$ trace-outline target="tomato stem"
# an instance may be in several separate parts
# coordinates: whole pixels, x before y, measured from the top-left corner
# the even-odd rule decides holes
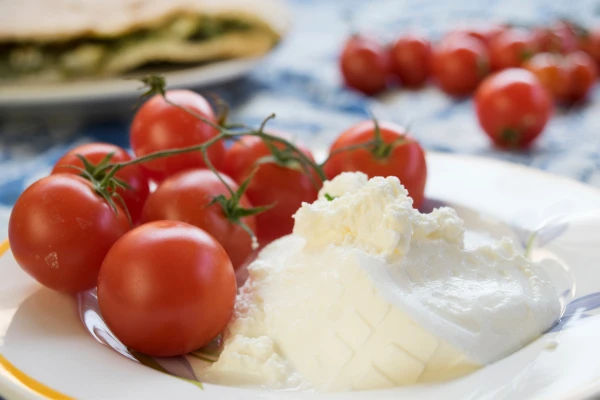
[[[384,160],[388,158],[393,148],[391,144],[386,144],[382,137],[381,132],[378,120],[371,114],[374,125],[374,133],[373,146],[371,152],[376,159],[380,160]]]
[[[406,138],[406,135],[402,135],[389,144],[385,142],[382,137],[380,127],[377,119],[371,114],[374,125],[374,135],[373,139],[367,141],[338,148],[330,152],[326,159],[319,165],[322,167],[329,162],[331,158],[341,153],[350,152],[362,149],[370,152],[373,156],[375,158],[379,160],[385,160],[390,157],[392,151],[397,147],[411,141]]]
[[[196,151],[200,152],[207,168],[211,170],[226,188],[229,193],[229,199],[222,195],[214,198],[210,204],[218,203],[229,220],[243,228],[252,238],[253,248],[258,245],[254,232],[242,221],[243,217],[257,214],[271,208],[273,205],[248,209],[241,208],[239,202],[246,189],[253,174],[242,184],[237,192],[233,190],[213,164],[208,154],[208,148],[221,140],[236,139],[245,136],[257,136],[268,146],[277,162],[285,166],[290,161],[297,161],[301,166],[304,173],[317,185],[310,171],[311,167],[315,171],[321,181],[325,181],[326,177],[321,166],[314,161],[288,140],[265,132],[266,124],[275,117],[275,113],[267,116],[256,130],[244,124],[237,124],[225,125],[225,118],[220,118],[220,123],[216,123],[195,111],[182,106],[169,100],[166,91],[166,83],[163,77],[152,75],[141,79],[148,89],[142,94],[142,98],[160,94],[166,103],[191,115],[220,132],[201,144],[185,147],[158,151],[129,161],[112,164],[108,164],[108,158],[96,166],[86,165],[86,169],[94,169],[87,174],[92,179],[97,191],[108,201],[112,208],[117,210],[110,196],[109,192],[121,184],[115,177],[116,173],[123,168],[135,164],[140,164],[161,158]],[[281,151],[275,144],[282,144],[285,148]],[[223,107],[224,102],[218,102],[219,107]]]
[[[521,136],[519,132],[517,130],[510,128],[506,128],[501,131],[501,138],[504,143],[510,147],[514,148],[518,147],[519,144],[521,140]]]
[[[235,194],[233,190],[224,179],[221,174],[214,166],[208,155],[207,150],[208,150],[208,146],[203,146],[201,149],[201,153],[203,157],[205,163],[208,168],[216,175],[219,180],[227,189],[230,195],[234,198]]]
[[[390,143],[386,143],[382,136],[380,127],[379,122],[375,116],[371,114],[374,125],[374,137],[371,149],[371,152],[376,159],[381,160],[385,160],[389,158],[394,148],[400,145],[405,142],[405,135],[401,136],[392,142]]]
[[[334,156],[341,153],[353,151],[361,149],[365,149],[370,150],[375,144],[375,140],[371,140],[366,142],[341,147],[330,152],[327,157],[320,165],[323,166]]]

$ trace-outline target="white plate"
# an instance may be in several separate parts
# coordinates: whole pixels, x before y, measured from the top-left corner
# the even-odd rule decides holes
[[[397,399],[408,398],[431,399],[507,399],[538,398],[568,399],[585,397],[600,391],[600,317],[600,254],[600,191],[579,183],[520,166],[479,158],[438,154],[428,154],[430,177],[427,189],[430,206],[444,202],[456,207],[470,229],[477,232],[487,232],[494,236],[508,234],[522,244],[528,241],[531,228],[547,227],[538,232],[533,248],[533,258],[551,256],[560,259],[567,268],[558,272],[572,290],[561,294],[568,305],[560,324],[531,344],[511,355],[466,377],[444,383],[412,386],[379,391],[311,395],[318,399]],[[96,399],[254,399],[309,398],[307,393],[279,392],[204,385],[204,391],[192,384],[148,368],[121,355],[93,339],[79,319],[76,300],[42,288],[19,269],[8,251],[0,260],[0,394],[9,399],[60,398],[59,392],[75,398]],[[549,224],[543,224],[550,217],[555,217]],[[92,327],[95,321],[87,321]]]
[[[121,78],[110,78],[112,79],[65,82],[61,83],[33,84],[17,84],[0,86],[0,107],[11,107],[60,103],[71,103],[85,101],[117,100],[135,97],[141,84],[134,80],[128,80]],[[180,88],[199,87],[217,84],[239,77],[250,72],[264,57],[259,57],[229,60],[174,70],[163,73],[168,82],[170,88]]]

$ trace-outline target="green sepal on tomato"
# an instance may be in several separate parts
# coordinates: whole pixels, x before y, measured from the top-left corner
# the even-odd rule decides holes
[[[178,173],[169,177],[161,183],[153,193],[149,196],[142,213],[142,223],[160,220],[182,221],[202,229],[213,236],[224,248],[230,258],[235,269],[239,268],[253,251],[252,236],[237,222],[238,217],[252,232],[256,231],[256,216],[248,213],[253,207],[245,194],[240,194],[236,201],[236,193],[239,189],[238,185],[229,177],[220,173],[221,179],[212,171],[205,169],[196,169]],[[233,199],[230,205],[217,204],[214,199],[220,196],[224,196],[229,200]],[[234,193],[229,192],[225,182]]]
[[[132,159],[125,149],[112,144],[104,143],[88,143],[74,148],[69,151],[60,158],[55,165],[51,173],[56,174],[60,173],[81,174],[80,170],[70,167],[85,168],[84,162],[81,160],[80,156],[85,158],[92,165],[97,166],[102,162],[116,163],[129,161]],[[125,188],[117,188],[116,192],[121,196],[135,225],[139,222],[143,206],[149,194],[149,185],[148,180],[141,166],[133,164],[125,167],[121,169],[115,174],[115,178],[119,179],[128,186]],[[108,170],[103,168],[95,177],[99,180],[103,178]],[[93,175],[94,171],[87,171],[89,173]]]
[[[427,177],[427,167],[424,152],[420,145],[404,128],[389,122],[378,122],[371,120],[360,122],[341,133],[330,147],[330,155],[324,166],[324,170],[328,179],[332,179],[343,172],[349,172],[362,171],[370,177],[379,176],[396,176],[405,187],[412,198],[414,207],[418,207],[423,203],[424,193]]]
[[[321,183],[314,170],[298,161],[298,157],[288,151],[279,143],[268,143],[257,136],[244,136],[233,144],[227,151],[223,171],[233,179],[240,184],[248,179],[249,175],[254,174],[247,188],[246,194],[252,205],[257,207],[268,206],[272,207],[256,216],[258,241],[262,244],[266,244],[280,237],[292,232],[294,222],[292,216],[303,202],[312,202],[316,200]],[[314,162],[311,152],[299,143],[295,146],[307,157]]]

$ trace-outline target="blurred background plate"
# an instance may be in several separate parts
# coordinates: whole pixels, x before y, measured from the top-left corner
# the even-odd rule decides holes
[[[138,73],[127,78],[119,77],[102,80],[94,80],[39,84],[17,84],[0,86],[0,107],[7,108],[20,108],[26,106],[41,106],[59,103],[73,103],[122,100],[133,99],[140,95],[136,90],[142,85],[133,78],[144,75]],[[150,73],[162,73],[169,83],[169,87],[174,88],[202,87],[219,84],[239,77],[251,71],[264,57],[249,58],[221,61],[192,67],[188,66],[178,69],[146,71]]]

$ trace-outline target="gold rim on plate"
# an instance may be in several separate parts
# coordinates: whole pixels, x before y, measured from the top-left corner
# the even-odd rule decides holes
[[[12,381],[18,384],[24,388],[35,393],[36,395],[40,395],[49,399],[56,400],[73,400],[73,398],[68,396],[53,389],[36,380],[25,373],[12,364],[9,360],[0,353],[0,374],[5,376]],[[0,257],[4,255],[10,248],[9,241],[5,239],[0,245]]]

